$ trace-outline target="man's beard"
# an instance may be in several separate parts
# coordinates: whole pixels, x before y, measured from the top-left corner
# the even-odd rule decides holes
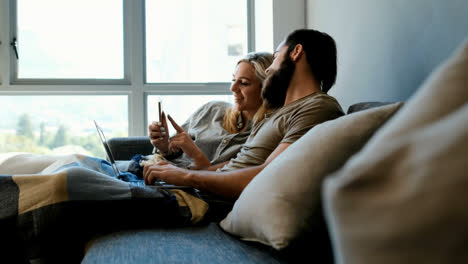
[[[293,61],[287,56],[281,64],[278,70],[267,76],[263,83],[262,93],[262,97],[268,108],[271,109],[279,108],[283,106],[286,98],[286,94],[294,72],[295,70],[295,65]]]

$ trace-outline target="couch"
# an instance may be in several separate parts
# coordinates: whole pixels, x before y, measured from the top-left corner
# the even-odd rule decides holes
[[[329,33],[337,40],[339,64],[337,83],[331,92],[348,111],[347,115],[337,120],[348,121],[344,130],[338,122],[327,122],[316,129],[327,144],[314,146],[321,151],[311,151],[312,137],[302,138],[262,171],[246,188],[224,221],[205,223],[188,227],[166,228],[158,227],[135,230],[127,229],[98,236],[88,246],[82,263],[359,263],[468,263],[468,213],[466,209],[468,130],[467,58],[455,59],[467,34],[468,20],[465,14],[468,6],[464,0],[437,1],[374,1],[360,0],[347,3],[336,0],[308,1],[309,26]],[[316,173],[314,158],[329,167],[322,168],[316,182],[307,182],[313,189],[293,197],[287,189],[276,189],[264,179],[281,180],[284,175],[301,180],[304,175]],[[109,142],[116,160],[125,160],[137,153],[149,153],[153,150],[146,137],[113,138]],[[371,126],[365,121],[349,130],[358,114],[391,106],[387,102],[405,101],[404,105],[384,118],[372,116],[381,123]],[[286,164],[298,159],[307,170],[294,173]],[[348,133],[337,140],[326,138],[337,127]],[[287,196],[291,201],[277,201],[276,191]],[[294,154],[294,150],[311,155],[304,158]],[[314,152],[324,153],[332,156],[314,156]],[[260,190],[263,197],[252,200]],[[299,204],[301,208],[292,208],[295,204]]]
[[[466,249],[468,216],[464,201],[468,179],[466,175],[466,159],[468,155],[468,48],[467,39],[437,68],[405,103],[359,103],[350,107],[347,115],[315,126],[276,158],[246,186],[231,210],[221,222],[206,222],[193,226],[172,228],[159,226],[136,230],[127,229],[97,236],[89,244],[82,263],[292,263],[309,262],[311,258],[319,263],[468,263],[468,253]],[[128,159],[132,155],[150,150],[148,138],[113,138],[108,142],[117,159]]]
[[[82,263],[289,263],[302,262],[310,253],[310,249],[317,250],[321,254],[316,254],[316,258],[320,258],[324,263],[333,263],[330,243],[321,243],[328,240],[328,235],[323,222],[321,232],[314,232],[313,237],[320,237],[320,244],[303,236],[291,246],[284,250],[279,251],[269,246],[263,244],[241,240],[237,237],[223,231],[218,222],[203,222],[195,226],[185,227],[171,227],[167,228],[157,227],[149,229],[125,230],[100,236],[91,242]],[[129,160],[136,154],[146,155],[151,153],[153,148],[147,137],[120,137],[109,139],[108,144],[116,160]],[[390,102],[363,102],[351,105],[346,113],[349,114],[368,109],[387,105]]]
[[[127,229],[97,236],[89,244],[82,263],[291,263],[308,262],[311,256],[318,263],[452,263],[466,263],[468,259],[466,248],[468,215],[463,202],[468,182],[466,175],[466,160],[468,153],[468,45],[468,39],[432,73],[411,98],[406,103],[361,103],[350,107],[347,115],[315,126],[276,158],[249,183],[236,201],[232,209],[220,223],[207,221],[188,227],[153,227],[137,230]],[[117,159],[128,159],[132,155],[151,149],[148,138],[114,138],[108,142]]]

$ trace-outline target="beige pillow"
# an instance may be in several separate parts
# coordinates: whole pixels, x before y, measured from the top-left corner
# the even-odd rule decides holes
[[[221,223],[221,227],[226,231],[247,240],[260,242],[272,246],[278,250],[286,247],[303,232],[313,230],[322,219],[317,219],[320,215],[320,188],[323,178],[328,174],[340,168],[349,157],[358,151],[377,129],[400,107],[401,103],[393,104],[354,113],[316,126],[288,148],[255,177],[244,190],[235,204],[233,209]]]
[[[436,70],[394,118],[385,125],[369,142],[361,152],[348,161],[344,167],[324,182],[324,207],[337,263],[468,263],[468,211],[466,194],[468,190],[468,41],[463,47],[455,52],[448,61]]]

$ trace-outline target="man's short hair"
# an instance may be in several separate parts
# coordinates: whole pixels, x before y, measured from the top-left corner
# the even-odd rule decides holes
[[[285,43],[288,47],[287,55],[294,49],[297,44],[301,44],[306,55],[307,61],[310,66],[316,80],[320,83],[321,89],[324,93],[327,93],[329,89],[333,86],[336,80],[337,70],[337,53],[335,41],[332,37],[325,33],[311,29],[301,29],[290,33],[286,39]]]

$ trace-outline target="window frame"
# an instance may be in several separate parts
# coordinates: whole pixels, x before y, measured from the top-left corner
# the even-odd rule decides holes
[[[8,12],[9,38],[8,44],[9,64],[8,85],[0,90],[0,95],[33,95],[37,94],[46,95],[128,95],[128,104],[129,136],[143,135],[147,134],[146,110],[147,106],[147,96],[152,95],[181,95],[230,94],[230,82],[218,83],[146,83],[145,46],[145,0],[123,0],[124,72],[124,79],[18,79],[18,65],[13,50],[9,45],[11,41],[17,34],[17,0],[9,0]],[[248,17],[247,24],[248,52],[254,51],[253,26],[253,0],[246,0]]]
[[[51,79],[47,78],[18,78],[18,62],[11,46],[10,49],[13,54],[10,53],[10,83],[20,85],[106,85],[104,84],[113,85],[117,85],[130,84],[130,77],[127,70],[130,69],[129,60],[129,50],[126,46],[126,43],[129,43],[129,34],[125,27],[126,21],[128,17],[126,13],[125,0],[122,1],[123,9],[123,26],[124,24],[123,33],[123,57],[124,75],[122,79],[113,79],[75,78],[55,78]],[[18,34],[18,23],[17,16],[18,12],[17,5],[17,0],[10,0],[9,14],[10,16],[9,21],[10,43]]]

